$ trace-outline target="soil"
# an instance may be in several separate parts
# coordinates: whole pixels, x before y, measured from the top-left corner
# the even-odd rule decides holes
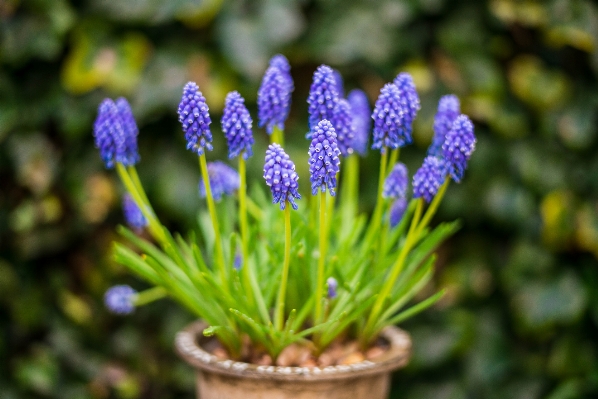
[[[249,345],[249,342],[245,342],[241,361],[254,364],[268,366],[273,365],[285,367],[323,367],[341,365],[347,365],[360,362],[366,360],[373,360],[385,353],[389,348],[388,342],[380,338],[374,345],[364,352],[359,349],[358,341],[352,340],[332,343],[320,356],[315,356],[311,348],[305,345],[293,344],[285,348],[274,362],[272,358],[262,349],[257,349]],[[223,360],[231,359],[226,350],[219,343],[211,348],[204,348],[210,351],[213,355]]]

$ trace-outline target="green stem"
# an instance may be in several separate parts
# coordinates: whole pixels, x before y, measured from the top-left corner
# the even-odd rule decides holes
[[[248,266],[249,261],[248,238],[247,212],[246,201],[246,164],[242,153],[239,157],[239,173],[240,177],[239,198],[239,219],[241,239],[242,249],[242,260],[243,264],[242,268],[243,284],[247,296],[249,308],[253,310],[255,303],[254,296],[252,291],[250,275],[251,270]]]
[[[382,195],[383,188],[386,176],[386,172],[388,156],[388,149],[384,147],[381,156],[380,167],[379,182],[378,187],[376,204],[366,235],[365,239],[363,241],[366,246],[369,245],[375,234],[379,234],[379,228],[382,216],[383,206],[385,201]]]
[[[421,216],[423,205],[423,199],[418,199],[417,207],[408,232],[406,238],[404,246],[401,249],[399,256],[391,269],[391,271],[382,288],[375,302],[363,332],[363,339],[362,346],[366,347],[369,343],[375,331],[371,331],[377,323],[377,319],[379,316],[385,301],[390,294],[396,280],[402,271],[406,257],[410,250],[417,240],[416,227],[418,224]]]
[[[343,224],[341,235],[344,236],[350,233],[353,222],[357,213],[359,176],[359,156],[354,153],[345,158],[346,165],[342,172],[341,187],[342,218]]]
[[[430,204],[416,231],[416,236],[419,236],[423,230],[431,220],[444,196],[450,182],[450,176],[447,176],[444,182],[438,191],[434,198]]]
[[[134,296],[133,302],[136,307],[145,305],[152,302],[163,298],[167,296],[167,292],[162,286],[157,286],[138,293]]]
[[[391,171],[393,167],[396,163],[398,160],[400,152],[400,148],[395,148],[397,149],[392,150],[387,170],[390,171]]]
[[[211,188],[205,155],[205,153],[199,156],[199,160],[202,177],[206,191],[206,198],[215,236],[215,241],[216,261],[219,271],[222,285],[226,285],[227,281],[226,264],[224,258],[220,231],[214,202],[212,194]]]
[[[135,166],[132,165],[127,167],[127,171],[128,171],[132,181],[137,189],[141,197],[150,208],[150,209],[153,213],[153,209],[151,209],[151,207],[149,200],[144,190],[136,170]]]
[[[277,299],[274,323],[275,330],[282,331],[283,327],[286,290],[289,272],[291,245],[291,232],[290,209],[290,204],[287,203],[284,210],[285,228],[285,249],[282,274]]]
[[[320,194],[320,224],[319,247],[320,252],[319,256],[317,273],[316,298],[314,320],[314,325],[320,324],[322,320],[322,302],[324,283],[326,244],[327,239],[326,234],[327,229],[326,224],[326,193],[322,191]]]
[[[272,131],[271,138],[271,143],[278,143],[281,147],[284,146],[284,132],[279,128],[280,127],[274,126]]]

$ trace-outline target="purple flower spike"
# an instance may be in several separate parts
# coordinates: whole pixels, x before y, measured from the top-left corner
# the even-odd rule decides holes
[[[329,299],[333,299],[337,297],[337,293],[338,283],[336,279],[332,277],[327,278],[328,297]]]
[[[289,62],[285,56],[280,54],[277,54],[270,59],[269,66],[277,68],[282,72],[284,77],[287,82],[287,86],[289,94],[294,90],[294,85],[293,80],[290,73],[291,68]]]
[[[367,95],[362,90],[356,89],[349,92],[347,99],[350,103],[352,114],[352,119],[354,131],[354,135],[353,142],[351,147],[361,156],[366,156],[371,126],[371,111]]]
[[[311,132],[312,140],[309,149],[309,166],[311,186],[313,195],[317,195],[319,188],[324,193],[327,187],[333,197],[335,194],[334,189],[336,188],[337,182],[336,176],[339,171],[340,159],[339,160],[340,151],[337,144],[337,136],[333,126],[328,120],[321,120]]]
[[[147,226],[148,222],[140,209],[135,202],[130,194],[126,193],[123,197],[123,211],[127,224],[136,230],[140,230]]]
[[[267,134],[271,134],[275,126],[284,131],[284,124],[288,116],[291,101],[292,81],[288,73],[274,66],[270,66],[266,71],[262,80],[258,93],[258,107],[259,127],[266,127]]]
[[[384,183],[382,195],[385,198],[405,198],[407,194],[408,176],[408,172],[406,166],[402,163],[397,163],[386,179]]]
[[[322,120],[326,119],[330,121],[334,119],[334,110],[339,99],[336,82],[333,70],[329,66],[321,65],[314,73],[309,95],[307,101],[309,105],[308,109],[309,115],[309,126],[311,131]],[[307,138],[311,140],[310,132]]]
[[[402,197],[395,200],[390,210],[390,227],[393,228],[397,226],[401,220],[404,214],[407,207],[407,202],[406,198]]]
[[[127,285],[116,285],[107,290],[104,296],[104,301],[107,308],[113,313],[122,315],[131,314],[135,308],[133,301],[134,297],[137,293],[134,289]]]
[[[241,269],[243,265],[243,258],[241,254],[240,253],[236,253],[233,263],[233,268],[238,271],[241,270]]]
[[[337,137],[337,143],[341,154],[345,157],[351,154],[353,151],[354,128],[352,119],[352,112],[351,107],[348,101],[344,99],[340,99],[337,104],[335,110],[333,124]]]
[[[423,164],[413,177],[413,197],[418,198],[423,197],[428,204],[436,194],[443,183],[447,174],[447,165],[444,159],[439,158],[432,156],[427,156],[424,160]]]
[[[408,73],[404,72],[401,73],[395,78],[394,83],[399,89],[401,101],[401,104],[405,113],[403,117],[403,128],[405,131],[405,136],[411,136],[412,132],[412,126],[417,114],[421,107],[420,102],[412,76]]]
[[[441,98],[439,102],[437,112],[434,119],[434,136],[431,144],[428,150],[428,155],[442,156],[442,147],[444,143],[446,135],[451,129],[455,120],[460,115],[460,103],[458,98],[454,95],[446,95]]]
[[[298,207],[294,200],[302,198],[298,191],[298,176],[295,170],[295,166],[283,149],[279,144],[275,143],[269,146],[265,157],[264,174],[263,176],[271,190],[273,197],[273,203],[279,203],[281,211],[285,209],[287,200],[291,205],[295,211]]]
[[[246,159],[253,155],[252,150],[252,146],[254,142],[252,131],[252,119],[244,103],[244,99],[236,90],[228,94],[225,101],[225,106],[221,122],[223,131],[228,144],[229,154],[229,158],[233,158],[238,156],[243,152],[243,158]]]
[[[449,165],[449,172],[454,181],[458,182],[462,179],[469,160],[475,148],[476,140],[474,133],[474,127],[469,118],[465,115],[460,115],[454,122],[450,131],[446,134],[445,141],[442,147],[444,157]]]
[[[196,83],[192,82],[188,82],[183,89],[183,95],[178,108],[179,121],[181,122],[187,143],[187,148],[201,156],[204,152],[204,148],[210,151],[213,149],[212,144],[212,135],[209,127],[211,120],[208,112],[209,110],[205,99]]]
[[[411,143],[412,139],[411,134],[411,127],[407,128],[405,124],[408,111],[403,103],[400,90],[395,84],[388,83],[382,88],[379,96],[376,102],[372,117],[374,121],[373,140],[372,149],[379,149],[383,150],[387,147],[393,149],[399,148]]]
[[[139,131],[130,106],[128,102],[125,98],[121,97],[116,100],[115,104],[122,122],[124,137],[124,159],[122,163],[127,166],[135,165],[140,159],[140,157],[138,153],[137,138]]]
[[[107,98],[102,101],[98,108],[98,114],[94,124],[94,129],[93,134],[95,138],[95,146],[99,149],[101,157],[105,164],[106,168],[110,169],[114,167],[115,163],[126,161],[125,151],[126,147],[125,142],[125,137],[122,119],[113,100]]]
[[[240,188],[240,178],[236,170],[221,161],[217,161],[213,162],[208,162],[207,167],[211,191],[214,200],[219,201],[223,195],[231,195]],[[203,180],[200,180],[199,185],[199,193],[201,198],[206,198],[206,193],[205,184]]]
[[[339,98],[344,98],[344,82],[341,73],[337,70],[335,69],[333,70],[336,87],[336,88]]]

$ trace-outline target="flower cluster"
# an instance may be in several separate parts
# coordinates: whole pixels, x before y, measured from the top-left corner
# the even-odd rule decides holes
[[[270,67],[266,70],[259,89],[257,101],[258,105],[259,127],[265,127],[268,134],[273,132],[274,126],[284,131],[284,125],[289,113],[291,101],[291,94],[294,88],[292,79],[290,75],[290,67],[285,57],[281,55],[277,55],[272,58],[270,62]]]
[[[337,136],[338,147],[342,156],[347,157],[353,152],[354,129],[351,105],[346,99],[340,99],[337,104],[334,113],[333,125]]]
[[[473,125],[466,115],[461,115],[455,119],[450,131],[446,133],[445,141],[442,147],[442,152],[444,157],[448,164],[450,175],[456,182],[460,182],[462,178],[468,162],[475,148],[476,139],[473,130]]]
[[[321,120],[311,132],[312,140],[308,151],[309,159],[309,168],[312,194],[316,195],[320,188],[323,193],[328,188],[332,196],[334,196],[337,183],[336,175],[339,171],[340,161],[339,157],[340,153],[337,143],[337,136],[333,126],[328,120]]]
[[[223,195],[231,195],[240,188],[240,179],[238,173],[232,168],[226,164],[220,161],[207,163],[208,176],[213,198],[217,201],[221,199]],[[206,192],[205,182],[200,179],[199,188],[200,197],[205,198],[207,193]]]
[[[402,102],[400,90],[395,84],[389,83],[382,88],[379,96],[376,102],[372,117],[374,121],[373,140],[372,149],[378,149],[382,150],[385,148],[395,149],[411,143],[412,139],[410,129],[406,129],[404,124],[406,112],[404,105]]]
[[[225,100],[225,106],[221,122],[223,132],[228,144],[229,158],[233,158],[239,156],[242,152],[244,160],[252,156],[252,148],[254,141],[252,130],[252,119],[244,103],[244,99],[236,90],[228,94]]]
[[[404,164],[399,162],[395,165],[390,173],[384,183],[383,189],[382,196],[386,198],[402,198],[406,197],[407,192],[408,178],[408,173],[407,168]]]
[[[133,228],[133,229],[140,230],[149,225],[147,220],[129,193],[126,193],[123,197],[123,211],[127,224]]]
[[[179,121],[181,122],[187,143],[187,149],[200,155],[204,155],[204,148],[210,151],[213,149],[212,144],[212,135],[209,127],[211,120],[208,112],[209,110],[205,99],[196,83],[192,82],[188,82],[184,88],[182,98],[178,108]]]
[[[295,165],[279,144],[274,143],[269,146],[266,152],[264,170],[263,176],[271,190],[273,197],[273,203],[279,203],[281,211],[285,209],[287,200],[294,210],[299,209],[294,199],[300,199],[301,197],[298,191],[298,176],[295,170]]]
[[[112,312],[116,314],[124,315],[133,313],[135,307],[133,299],[137,293],[134,289],[127,285],[116,285],[107,290],[104,296],[104,301],[107,308]]]
[[[115,102],[108,98],[103,100],[98,109],[98,114],[94,124],[94,129],[95,145],[99,150],[106,167],[110,169],[114,167],[116,163],[120,163],[126,166],[131,166],[137,163],[140,158],[138,153],[137,142],[138,129],[129,104],[125,98],[118,98]]]
[[[334,111],[339,99],[339,94],[337,90],[337,84],[333,70],[328,66],[322,65],[317,68],[314,74],[308,98],[309,126],[311,131],[321,120],[325,119],[330,121],[334,120]],[[311,139],[308,133],[308,139]]]
[[[413,180],[413,194],[414,198],[423,198],[429,203],[434,197],[443,183],[447,174],[447,165],[444,159],[431,156],[427,156],[424,160],[423,164],[414,175]]]
[[[447,133],[451,130],[453,123],[460,113],[460,103],[458,98],[454,95],[444,95],[439,101],[437,112],[434,119],[434,124],[433,126],[434,134],[432,142],[428,150],[428,155],[442,156],[442,148]]]
[[[353,130],[353,141],[351,146],[360,156],[366,156],[371,126],[371,112],[367,95],[361,89],[353,89],[348,95],[347,99],[351,107]]]
[[[403,217],[408,205],[407,199],[404,197],[400,197],[395,200],[392,205],[390,209],[390,218],[389,216],[390,227],[393,228],[397,226]]]

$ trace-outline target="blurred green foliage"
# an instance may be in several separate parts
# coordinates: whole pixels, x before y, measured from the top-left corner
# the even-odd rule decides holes
[[[226,156],[217,123],[225,94],[235,88],[245,96],[254,118],[257,86],[270,56],[281,51],[291,60],[296,89],[287,138],[291,155],[306,174],[307,94],[312,73],[320,63],[327,63],[343,72],[347,88],[362,87],[373,102],[381,86],[403,69],[413,74],[423,102],[415,129],[415,150],[408,151],[405,160],[413,174],[431,138],[435,105],[442,94],[453,92],[462,99],[463,110],[474,118],[479,144],[463,184],[450,187],[438,219],[462,218],[464,229],[441,250],[436,285],[449,288],[449,295],[434,309],[404,324],[414,337],[415,349],[412,365],[395,376],[393,398],[589,398],[598,396],[598,144],[598,7],[591,0],[286,0],[228,1],[5,0],[0,2],[0,373],[0,398],[193,398],[193,371],[176,358],[172,349],[173,334],[192,318],[168,300],[139,310],[129,319],[109,315],[101,303],[104,290],[115,282],[144,287],[112,262],[108,252],[115,225],[120,222],[120,189],[113,173],[105,171],[93,146],[91,127],[99,101],[106,96],[127,95],[140,125],[141,176],[162,219],[183,232],[194,225],[200,203],[196,191],[199,175],[194,159],[187,151],[174,113],[185,81],[194,80],[201,86],[213,114],[216,149],[210,159]],[[376,155],[371,154],[362,173],[363,211],[370,210],[375,191]],[[261,166],[258,155],[248,168],[258,182]],[[266,137],[258,130],[256,154],[263,153]]]

